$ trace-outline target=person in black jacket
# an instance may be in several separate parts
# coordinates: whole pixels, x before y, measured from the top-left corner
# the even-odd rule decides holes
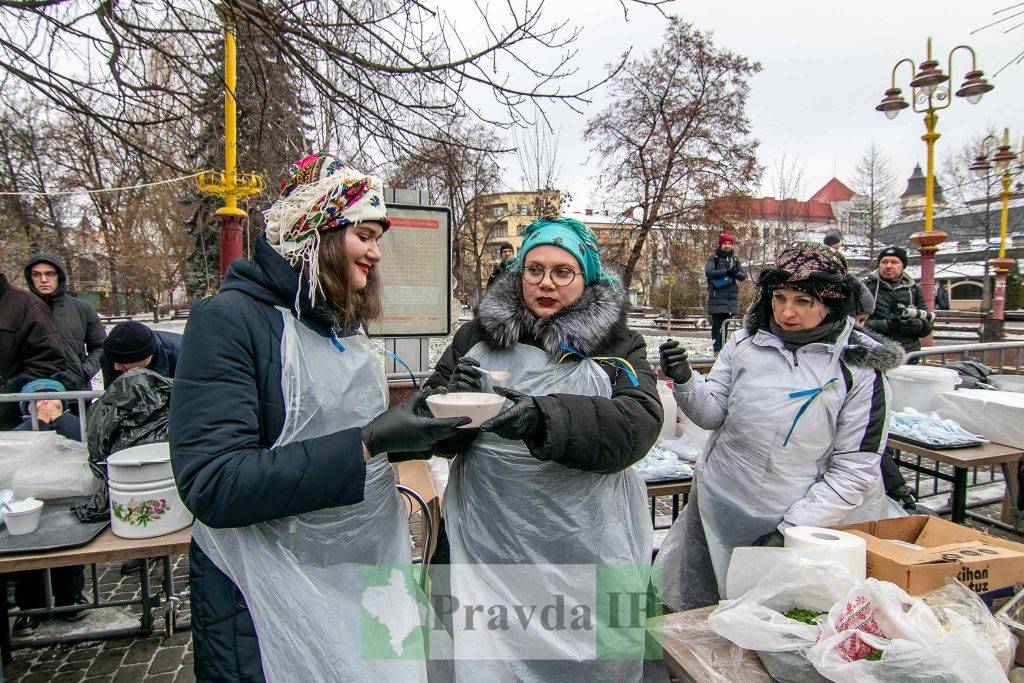
[[[33,379],[48,378],[65,369],[66,362],[59,332],[50,311],[38,298],[23,290],[11,286],[6,277],[0,272],[0,393],[17,393],[25,384]],[[0,430],[11,429],[20,422],[21,417],[17,404],[3,401],[0,405]]]
[[[734,254],[734,237],[728,233],[723,233],[719,236],[717,251],[708,257],[705,267],[708,292],[707,306],[711,321],[711,330],[714,352],[718,354],[723,344],[722,334],[724,321],[733,316],[738,315],[740,311],[738,282],[745,280],[747,276],[740,261]]]
[[[35,431],[54,431],[65,438],[81,442],[80,418],[65,409],[64,401],[53,399],[36,401],[37,426]],[[88,600],[83,596],[84,584],[84,565],[52,568],[51,578],[55,606],[88,605]],[[32,570],[15,574],[15,601],[19,609],[31,609],[45,606],[44,571]],[[68,389],[59,382],[48,379],[38,379],[30,382],[20,389],[21,393],[62,392]],[[33,634],[40,621],[38,617],[31,615],[24,615],[16,617],[12,633],[22,637]],[[34,431],[28,401],[21,403],[22,421],[14,431]],[[84,611],[63,612],[60,617],[67,621],[76,621],[85,615]]]
[[[169,379],[173,379],[175,373],[182,340],[182,334],[164,331],[154,331],[145,325],[135,321],[121,322],[114,327],[104,341],[100,361],[102,372],[104,387],[109,387],[113,381],[129,370],[135,368],[145,368]]]
[[[51,253],[38,253],[29,260],[24,269],[24,274],[29,290],[49,306],[61,336],[67,368],[52,376],[69,390],[89,389],[92,378],[100,370],[100,356],[106,333],[93,307],[68,293],[67,268],[59,255]]]
[[[934,316],[927,311],[925,299],[922,290],[905,271],[908,262],[906,249],[896,246],[888,246],[878,254],[878,268],[863,280],[875,299],[875,308],[865,324],[865,328],[900,343],[907,352],[921,350],[921,339],[931,334]]]
[[[196,517],[190,551],[190,585],[196,679],[259,681],[279,663],[279,647],[290,651],[360,627],[337,610],[319,610],[336,621],[326,625],[311,622],[316,608],[296,602],[321,599],[317,591],[347,587],[328,576],[300,575],[280,583],[261,578],[267,572],[326,557],[354,546],[371,550],[390,544],[409,546],[396,521],[394,538],[369,526],[361,532],[345,528],[348,511],[362,511],[370,500],[371,471],[392,477],[379,495],[380,505],[400,506],[387,458],[426,457],[435,442],[450,437],[465,420],[425,418],[421,396],[372,417],[364,397],[371,396],[385,410],[382,365],[376,387],[363,386],[377,357],[353,356],[361,341],[356,328],[379,313],[377,242],[389,225],[378,179],[360,174],[329,155],[306,156],[289,170],[278,199],[268,212],[268,230],[256,238],[252,260],[234,260],[217,295],[192,306],[172,389],[169,439],[172,467],[183,502]],[[301,667],[328,667],[360,656],[328,645],[332,657],[304,657]],[[344,680],[333,670],[312,673],[295,665],[294,680]],[[357,426],[337,427],[338,413],[369,415]],[[267,592],[287,595],[287,603],[267,613]],[[325,517],[336,521],[333,531],[312,532]],[[283,619],[300,629],[283,635],[274,630]],[[301,358],[328,358],[316,368],[302,366]],[[341,366],[359,374],[354,385],[338,371]],[[318,569],[331,573],[336,563],[325,558]],[[344,384],[361,395],[346,401]],[[290,393],[298,373],[302,383],[298,394]],[[241,539],[240,546],[224,554],[220,549]],[[285,550],[300,544],[302,552]]]
[[[462,326],[441,358],[426,386],[477,393],[489,387],[512,402],[509,408],[475,429],[469,429],[435,447],[435,455],[456,456],[445,495],[445,542],[440,543],[439,558],[455,565],[555,565],[650,564],[652,538],[643,485],[631,466],[646,455],[659,435],[663,414],[654,375],[646,359],[645,339],[626,326],[626,295],[613,277],[602,271],[594,234],[577,220],[545,218],[528,225],[518,259],[486,292],[472,321]],[[550,680],[557,675],[587,679],[640,676],[629,664],[582,662],[503,661],[499,667],[464,673],[456,661],[456,677],[500,678],[510,673],[516,680]],[[562,579],[574,583],[552,566],[533,576],[539,595]],[[480,595],[496,592],[519,605],[483,573],[467,580],[479,582]],[[480,375],[481,369],[509,371],[507,386],[494,386]]]
[[[500,274],[506,270],[509,264],[513,261],[515,252],[514,247],[511,243],[505,242],[499,245],[499,262],[494,266],[486,284],[486,289],[490,287]]]

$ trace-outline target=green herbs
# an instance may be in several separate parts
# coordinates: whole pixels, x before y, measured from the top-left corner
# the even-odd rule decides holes
[[[827,614],[826,612],[816,612],[799,608],[794,608],[789,610],[785,614],[786,617],[811,625],[816,625],[816,619],[821,616]]]
[[[877,650],[864,657],[863,659],[869,661],[878,661],[882,659],[883,655],[883,651]]]

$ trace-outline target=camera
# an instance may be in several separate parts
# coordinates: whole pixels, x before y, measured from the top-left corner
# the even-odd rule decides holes
[[[912,306],[908,306],[903,304],[899,304],[898,309],[900,317],[908,319],[923,319],[928,325],[932,324],[935,318],[934,312]]]

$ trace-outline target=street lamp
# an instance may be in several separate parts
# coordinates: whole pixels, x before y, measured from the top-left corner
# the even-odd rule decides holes
[[[983,95],[994,88],[983,76],[983,72],[977,69],[976,56],[972,48],[965,45],[956,46],[949,53],[946,73],[941,69],[938,61],[932,58],[932,42],[928,37],[926,58],[914,73],[914,61],[908,58],[901,59],[893,67],[890,88],[886,90],[882,101],[874,108],[893,120],[902,110],[911,107],[914,112],[925,114],[926,133],[922,137],[927,147],[927,162],[924,230],[911,236],[910,241],[920,249],[921,275],[921,285],[928,309],[933,311],[935,287],[934,274],[935,256],[938,246],[949,237],[945,232],[933,229],[934,199],[934,143],[941,136],[935,132],[938,117],[937,112],[951,105],[953,55],[960,50],[966,50],[971,55],[971,70],[966,73],[964,82],[954,94],[973,104],[977,103]],[[909,104],[902,96],[902,92],[896,85],[896,71],[905,63],[910,66],[912,78],[910,82],[911,95]]]
[[[998,258],[989,259],[988,263],[995,271],[996,284],[991,314],[986,326],[986,338],[1002,338],[1004,319],[1007,273],[1015,263],[1015,259],[1006,256],[1006,247],[1009,201],[1012,194],[1011,187],[1013,177],[1024,170],[1024,152],[1019,157],[1012,149],[1010,143],[1009,129],[1005,127],[1001,140],[990,134],[982,141],[980,152],[969,168],[981,177],[985,177],[993,168],[1001,176],[1002,186],[1001,197],[1002,203],[1000,219],[1000,240]],[[996,147],[994,152],[988,151],[992,147]]]

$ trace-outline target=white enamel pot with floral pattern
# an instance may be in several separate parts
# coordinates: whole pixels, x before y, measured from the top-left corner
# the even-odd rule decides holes
[[[120,451],[108,457],[107,461],[111,514],[111,530],[117,536],[127,538],[149,538],[168,534],[186,527],[192,523],[193,518],[180,499],[173,477],[171,468],[168,443],[164,442],[134,447]]]

